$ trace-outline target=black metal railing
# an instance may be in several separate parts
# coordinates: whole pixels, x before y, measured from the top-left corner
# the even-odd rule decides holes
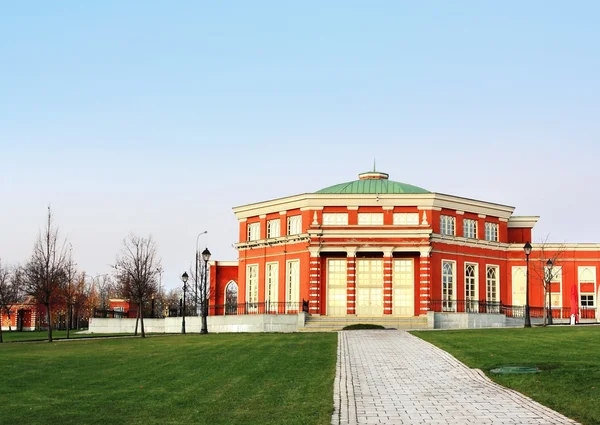
[[[96,309],[93,313],[93,317],[98,318],[126,318],[128,317],[128,313],[123,311],[116,310],[100,309]]]
[[[457,312],[480,313],[502,313],[502,304],[499,302],[494,302],[474,300],[430,300],[429,307],[429,311],[444,312]]]
[[[525,306],[519,305],[507,305],[500,302],[493,302],[477,300],[429,300],[429,311],[442,312],[475,313],[490,313],[503,314],[508,317],[517,318],[525,318]],[[572,313],[570,307],[552,307],[552,317],[559,319],[570,319]],[[592,319],[596,318],[596,307],[582,306],[578,308],[579,319]],[[543,319],[546,313],[544,307],[536,306],[529,306],[530,317]]]
[[[263,314],[297,314],[302,311],[308,311],[308,301],[296,302],[251,302],[232,304],[209,305],[209,315],[240,315]]]

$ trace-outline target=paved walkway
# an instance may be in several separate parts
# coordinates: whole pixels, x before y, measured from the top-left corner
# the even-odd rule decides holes
[[[502,387],[492,382],[479,370],[469,368],[444,351],[403,331],[384,330],[380,331],[339,331],[337,368],[334,395],[334,412],[331,424],[553,424],[577,424],[571,420],[514,391]]]

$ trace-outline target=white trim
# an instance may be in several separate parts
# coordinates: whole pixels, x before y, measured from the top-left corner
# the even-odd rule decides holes
[[[539,219],[539,216],[511,216],[508,220],[508,228],[533,228]]]

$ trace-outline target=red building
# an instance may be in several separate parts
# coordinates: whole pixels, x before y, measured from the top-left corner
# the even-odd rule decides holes
[[[233,209],[239,223],[238,262],[214,262],[211,266],[211,314],[236,313],[294,313],[304,307],[311,316],[354,317],[413,317],[425,315],[429,311],[468,312],[502,312],[512,314],[526,303],[527,263],[523,248],[525,243],[532,240],[532,230],[539,217],[513,216],[514,207],[428,191],[422,188],[389,180],[387,174],[374,171],[360,174],[358,180],[330,186],[313,193],[307,193],[240,206]],[[529,301],[532,316],[539,317],[544,305],[544,285],[549,287],[553,317],[569,319],[573,308],[584,318],[596,320],[597,284],[600,265],[600,244],[534,244],[529,259]]]

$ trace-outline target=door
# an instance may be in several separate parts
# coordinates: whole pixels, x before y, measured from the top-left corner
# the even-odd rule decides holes
[[[393,259],[393,302],[392,311],[394,316],[414,316],[414,270],[413,259]]]
[[[526,296],[526,272],[525,268],[516,266],[512,268],[512,305],[521,306],[525,306]]]
[[[347,310],[347,258],[342,258],[340,259],[328,259],[327,264],[327,284],[328,288],[327,297],[327,316],[346,316]]]
[[[356,316],[383,316],[383,259],[358,259],[356,265]]]

